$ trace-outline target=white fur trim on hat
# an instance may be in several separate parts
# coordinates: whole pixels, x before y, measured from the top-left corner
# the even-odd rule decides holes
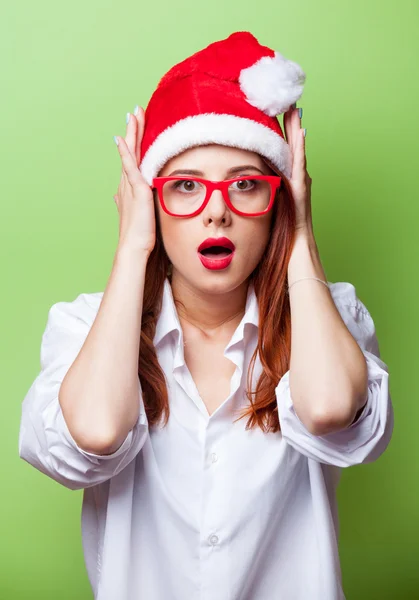
[[[249,67],[242,70],[239,77],[239,84],[249,104],[258,108],[268,115],[273,116],[283,113],[302,96],[306,75],[300,66],[296,63],[287,59],[276,51],[274,57],[265,56]]]
[[[188,117],[179,121],[162,132],[150,146],[142,159],[140,166],[141,173],[149,185],[152,185],[152,180],[169,159],[189,148],[212,143],[235,147],[255,152],[269,159],[287,178],[291,178],[292,163],[291,151],[289,146],[283,138],[268,127],[251,119],[225,114],[208,113]]]

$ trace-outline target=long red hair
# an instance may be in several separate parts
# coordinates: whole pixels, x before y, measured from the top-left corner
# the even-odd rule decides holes
[[[250,403],[239,419],[248,417],[246,429],[258,426],[265,432],[275,432],[280,430],[275,391],[276,386],[289,367],[291,343],[291,320],[289,299],[286,289],[287,271],[295,234],[295,209],[289,182],[283,174],[271,171],[282,176],[282,180],[273,209],[270,238],[260,262],[249,277],[253,281],[259,309],[259,321],[258,342],[249,364],[246,394]],[[163,419],[163,426],[167,424],[170,412],[168,392],[164,373],[159,363],[153,341],[158,317],[161,309],[164,285],[170,262],[163,245],[158,216],[156,216],[156,241],[155,246],[149,257],[146,270],[138,367],[138,372],[149,426],[155,425]],[[254,392],[251,385],[256,358],[258,353],[263,369]]]

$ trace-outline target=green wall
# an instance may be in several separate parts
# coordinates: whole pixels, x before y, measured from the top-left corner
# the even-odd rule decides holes
[[[21,402],[40,368],[38,351],[49,308],[54,302],[72,300],[80,293],[104,290],[118,239],[117,209],[112,198],[119,182],[120,160],[112,135],[125,135],[125,114],[137,104],[146,105],[158,81],[171,66],[206,45],[237,30],[250,30],[262,42],[302,65],[307,75],[304,97],[296,104],[303,107],[308,170],[313,180],[313,220],[320,253],[329,281],[351,281],[374,318],[383,359],[389,366],[396,425],[391,445],[375,464],[357,466],[343,472],[338,494],[341,524],[340,549],[345,593],[349,600],[408,600],[419,597],[418,425],[419,399],[417,382],[418,292],[418,119],[418,5],[415,1],[383,2],[374,1],[224,2],[141,2],[100,0],[63,2],[10,2],[2,7],[0,23],[1,65],[1,250],[2,262],[1,359],[3,468],[1,506],[0,598],[7,600],[86,600],[92,597],[84,565],[80,529],[81,491],[72,492],[47,478],[17,456]]]

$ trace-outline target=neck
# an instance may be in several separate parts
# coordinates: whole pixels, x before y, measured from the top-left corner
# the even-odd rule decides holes
[[[197,328],[210,337],[229,332],[237,327],[245,312],[249,280],[244,281],[239,287],[228,292],[218,293],[201,292],[193,288],[180,276],[174,271],[172,276],[171,287],[179,319],[183,328],[185,322]]]

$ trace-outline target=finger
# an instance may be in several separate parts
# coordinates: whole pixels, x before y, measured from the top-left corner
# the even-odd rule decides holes
[[[294,154],[294,148],[292,130],[292,112],[293,108],[291,107],[284,115],[284,129],[286,133],[286,141],[289,147],[290,151],[291,169],[291,173],[293,172]],[[291,177],[292,179],[292,174]]]
[[[138,112],[136,116],[137,124],[136,147],[136,151],[135,151],[137,167],[139,167],[141,160],[141,144],[143,136],[144,131],[145,115],[143,108],[139,106]]]
[[[293,161],[292,178],[296,180],[305,180],[306,174],[306,167],[305,144],[304,129],[299,129],[297,133],[297,139],[295,145]]]
[[[286,140],[289,145],[291,146],[294,140],[293,138],[292,131],[292,118],[294,110],[294,105],[291,105],[288,110],[284,113],[284,127],[286,136]]]
[[[284,113],[284,119],[283,119],[285,138],[287,143],[289,144],[290,142],[290,126],[289,122],[290,118],[290,112],[291,108]]]
[[[126,128],[126,134],[125,138],[126,144],[129,150],[133,157],[135,157],[136,135],[137,123],[137,119],[131,113],[127,113],[127,117],[128,121]]]
[[[306,137],[304,134],[304,129],[303,132],[303,145],[304,163],[304,168],[307,173],[307,162],[306,145]]]
[[[301,128],[301,120],[299,116],[299,109],[295,107],[292,112],[291,116],[290,117],[291,128],[292,144],[294,148],[299,142],[299,132]]]
[[[117,143],[117,147],[121,158],[123,170],[123,174],[127,177],[128,182],[133,185],[137,182],[137,176],[139,173],[134,157],[131,153],[124,138],[120,136],[115,136],[115,140]]]
[[[124,139],[118,136],[115,136],[119,142],[118,147],[123,166],[122,175],[133,188],[139,189],[139,187],[143,188],[149,191],[151,186],[147,182],[136,164],[136,159],[130,152]]]

